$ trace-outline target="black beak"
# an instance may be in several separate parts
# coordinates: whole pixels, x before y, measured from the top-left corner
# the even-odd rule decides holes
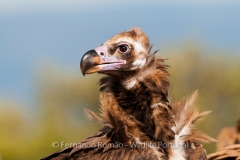
[[[83,56],[80,62],[80,68],[83,75],[85,76],[85,73],[91,68],[99,64],[100,58],[96,51],[95,50],[91,50],[87,52],[83,55]]]

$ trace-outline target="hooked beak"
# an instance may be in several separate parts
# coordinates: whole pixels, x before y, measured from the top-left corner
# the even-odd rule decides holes
[[[124,60],[117,59],[115,56],[111,55],[109,57],[108,48],[107,46],[101,46],[93,50],[91,50],[85,53],[82,58],[80,64],[80,68],[83,75],[103,71],[117,70],[119,67],[126,63],[126,61]]]

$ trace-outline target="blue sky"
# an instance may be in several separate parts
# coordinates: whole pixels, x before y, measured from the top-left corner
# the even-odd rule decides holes
[[[7,98],[17,99],[22,103],[28,103],[32,98],[32,88],[35,82],[35,72],[37,68],[45,66],[52,61],[70,68],[78,70],[80,59],[83,53],[90,49],[98,46],[113,35],[136,26],[140,26],[149,36],[151,41],[154,45],[163,49],[169,44],[180,44],[188,40],[198,40],[208,46],[218,49],[228,49],[234,52],[240,51],[240,1],[209,1],[205,0],[201,1],[192,1],[188,0],[178,1],[158,1],[154,0],[146,1],[135,0],[131,1],[117,1],[103,0],[99,1],[75,0],[68,1],[64,0],[0,0],[0,101]]]

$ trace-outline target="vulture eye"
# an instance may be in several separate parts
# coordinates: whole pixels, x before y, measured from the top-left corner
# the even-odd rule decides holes
[[[130,48],[128,44],[122,44],[118,45],[118,51],[121,53],[125,53],[125,54],[129,52],[130,50]]]

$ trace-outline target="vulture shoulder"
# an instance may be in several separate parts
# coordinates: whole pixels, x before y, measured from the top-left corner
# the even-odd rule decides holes
[[[217,139],[218,140],[217,145],[217,151],[214,153],[208,155],[208,159],[211,160],[215,160],[219,159],[223,160],[240,159],[240,118],[237,123],[236,127],[227,127],[222,129]]]
[[[217,150],[221,149],[222,148],[226,147],[230,145],[236,144],[240,144],[240,119],[239,119],[235,127],[226,127],[221,130],[219,134],[217,139],[218,141],[217,146]]]
[[[44,160],[115,160],[119,159],[128,160],[134,160],[153,159],[151,160],[157,159],[156,155],[152,152],[154,151],[144,148],[138,147],[122,146],[124,145],[115,141],[112,141],[113,137],[115,131],[110,127],[106,126],[101,129],[95,134],[89,137],[85,140],[80,143],[76,143],[73,147],[66,148],[62,150],[55,152],[55,153],[45,157],[41,159]]]
[[[235,145],[231,145],[220,149],[214,153],[210,154],[207,156],[208,160],[240,160],[240,144],[233,144]]]

